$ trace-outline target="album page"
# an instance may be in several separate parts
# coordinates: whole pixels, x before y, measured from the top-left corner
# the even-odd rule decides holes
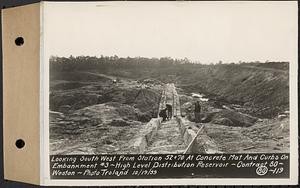
[[[207,2],[42,2],[41,7],[41,86],[40,90],[41,144],[41,183],[47,185],[210,185],[296,184],[298,176],[298,150],[297,137],[298,133],[297,88],[297,2]]]

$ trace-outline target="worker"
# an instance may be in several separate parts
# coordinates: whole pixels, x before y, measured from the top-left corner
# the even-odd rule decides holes
[[[167,117],[167,108],[164,109],[163,109],[159,112],[159,116],[163,118],[162,122],[163,121],[166,121]]]
[[[195,117],[195,121],[196,123],[200,123],[201,121],[201,106],[199,100],[197,100],[195,104],[194,113]]]
[[[166,104],[167,112],[167,116],[168,120],[171,120],[172,118],[172,105],[170,104]]]

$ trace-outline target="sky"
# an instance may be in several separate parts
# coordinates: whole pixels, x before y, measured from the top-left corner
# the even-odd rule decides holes
[[[234,2],[106,2],[72,3],[46,2],[43,9],[44,13],[43,22],[44,49],[46,58],[53,56],[78,56],[82,55],[97,56],[111,56],[116,55],[120,57],[168,57],[181,59],[185,58],[203,63],[215,63],[221,61],[227,63],[242,61],[297,61],[297,2]]]

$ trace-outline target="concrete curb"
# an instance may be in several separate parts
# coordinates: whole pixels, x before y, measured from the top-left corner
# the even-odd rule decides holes
[[[152,118],[146,125],[144,136],[146,139],[147,145],[150,145],[152,143],[153,139],[157,133],[158,130],[161,124],[161,119],[159,118]]]
[[[205,130],[203,130],[203,131],[196,139],[188,152],[189,153],[218,153],[218,150],[216,145],[212,139],[206,135],[205,134]],[[184,119],[181,117],[177,117],[178,127],[179,125],[180,132],[184,140],[185,145],[188,146],[193,139],[196,135],[196,130],[192,129],[192,128],[185,124]]]
[[[188,129],[188,128],[187,124],[186,126],[182,117],[177,117],[177,121],[180,131],[181,135],[183,138],[185,145],[188,146],[189,144],[196,135],[196,134],[192,129]]]
[[[140,136],[135,139],[131,150],[133,150],[135,154],[136,153],[140,153],[140,154],[144,153],[147,147],[148,146],[152,143],[153,139],[157,133],[158,130],[161,124],[161,118],[152,118],[145,126],[145,127],[142,131],[141,136]]]

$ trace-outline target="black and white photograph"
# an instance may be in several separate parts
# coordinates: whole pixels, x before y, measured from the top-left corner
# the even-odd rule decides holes
[[[140,2],[96,2],[90,3],[57,4],[49,2],[44,11],[44,38],[45,58],[49,70],[48,91],[49,113],[49,155],[54,156],[95,156],[99,155],[116,156],[136,155],[153,157],[163,154],[173,154],[177,156],[216,154],[232,154],[232,159],[240,154],[269,154],[276,158],[276,154],[290,153],[292,144],[291,132],[297,131],[297,124],[291,117],[292,94],[291,77],[291,72],[297,65],[297,12],[290,3],[248,2],[147,2],[147,6]],[[251,165],[256,168],[256,174],[263,175],[261,165]]]
[[[72,18],[68,18],[69,23],[63,23],[62,27],[50,28],[55,32],[61,32],[61,36],[70,35],[67,39],[62,38],[58,41],[64,45],[57,45],[49,60],[50,84],[49,96],[50,122],[50,154],[141,154],[224,153],[289,152],[290,139],[289,108],[289,77],[290,51],[286,49],[294,43],[285,40],[285,33],[289,28],[289,22],[274,23],[270,20],[276,20],[282,16],[272,9],[258,10],[256,15],[252,15],[250,10],[245,12],[238,8],[238,12],[222,12],[217,11],[220,7],[203,12],[202,7],[191,6],[188,13],[181,6],[171,5],[172,11],[157,9],[157,15],[149,14],[152,8],[139,9],[140,17],[135,17],[133,12],[106,20],[101,6],[92,7],[82,15],[74,9],[69,10]],[[75,16],[81,24],[71,25]],[[123,6],[111,5],[113,11]],[[84,22],[89,18],[96,21]],[[265,16],[256,16],[260,13],[265,13]],[[86,35],[75,35],[79,32]]]
[[[226,64],[219,63],[207,65],[193,62],[187,59],[131,57],[105,56],[99,58],[86,56],[74,57],[51,57],[50,62],[50,135],[51,153],[56,154],[136,154],[195,153],[219,153],[270,152],[289,152],[289,147],[289,62],[245,62]]]

